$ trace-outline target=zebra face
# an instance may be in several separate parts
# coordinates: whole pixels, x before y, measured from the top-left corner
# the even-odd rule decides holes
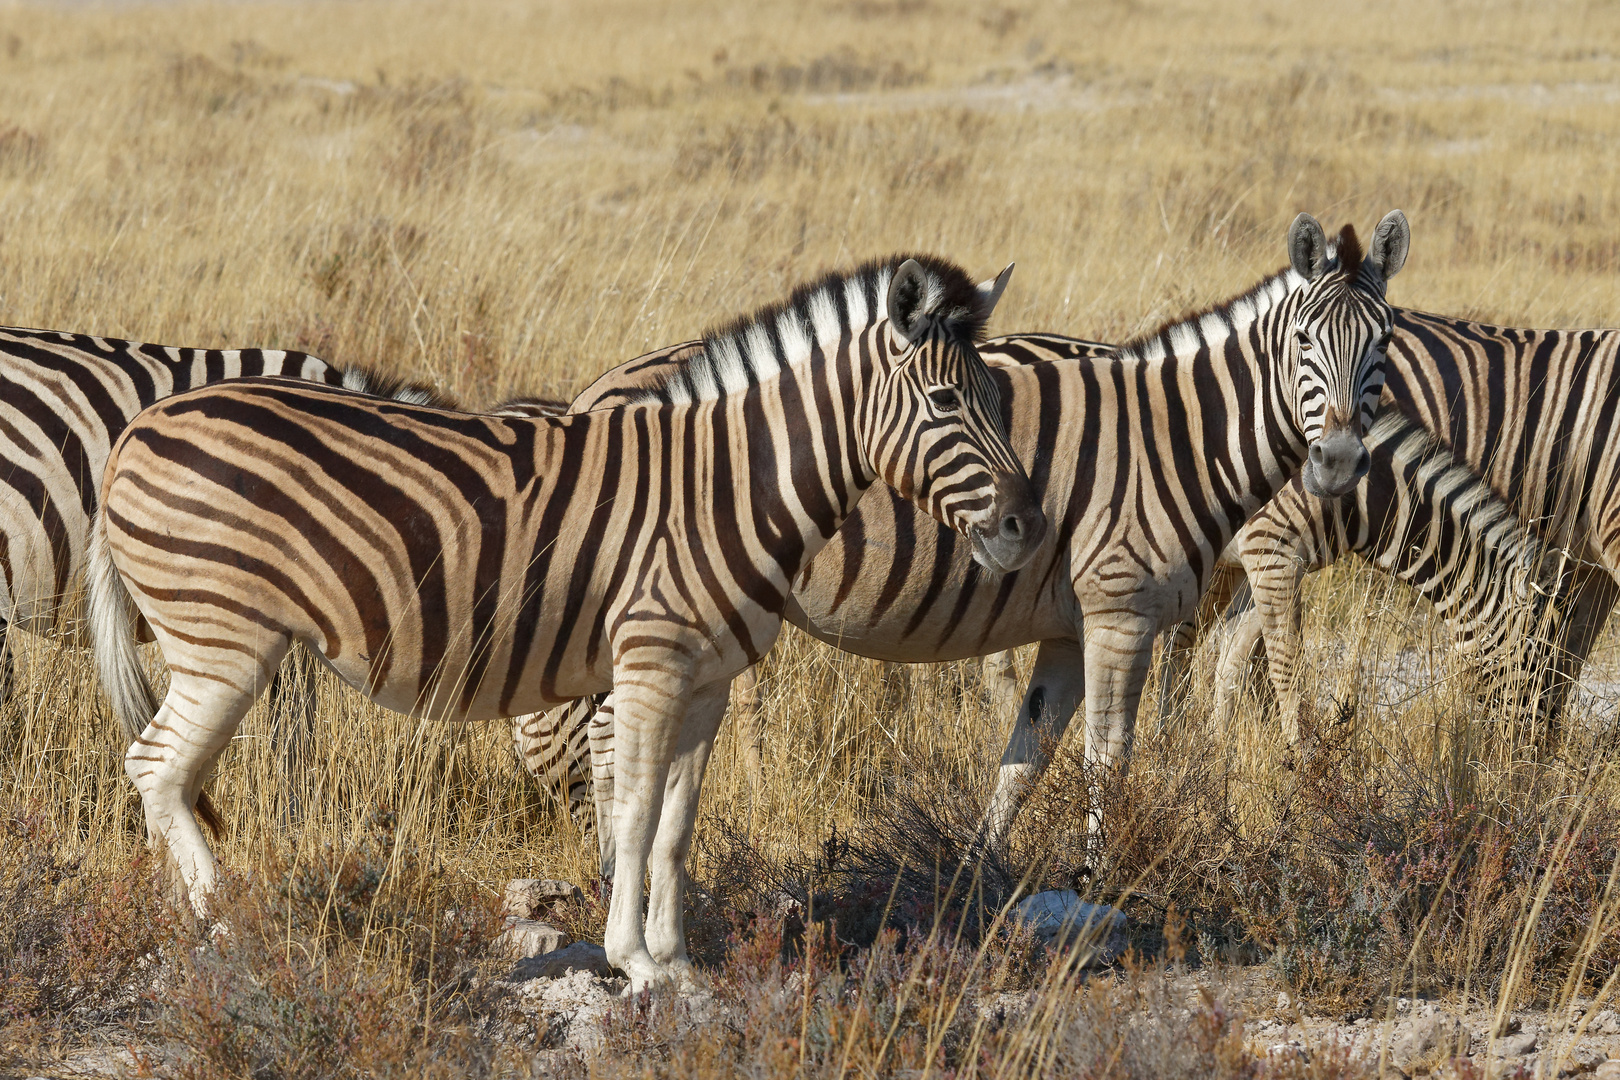
[[[975,562],[994,572],[1012,572],[1030,561],[1045,535],[1047,520],[1023,467],[1008,443],[999,391],[963,325],[982,326],[1010,278],[1011,265],[994,281],[979,286],[966,314],[936,287],[936,281],[916,261],[908,260],[895,271],[888,290],[888,333],[879,335],[879,352],[867,443],[876,474],[902,495],[969,541]]]
[[[1376,413],[1385,377],[1385,352],[1392,332],[1393,312],[1385,297],[1386,283],[1403,265],[1409,245],[1409,225],[1398,209],[1381,220],[1365,258],[1353,228],[1347,225],[1331,250],[1319,223],[1308,214],[1300,214],[1289,231],[1290,260],[1294,270],[1307,280],[1288,329],[1295,376],[1295,415],[1308,447],[1302,478],[1305,490],[1316,497],[1336,497],[1350,492],[1370,468],[1370,457],[1362,441]]]

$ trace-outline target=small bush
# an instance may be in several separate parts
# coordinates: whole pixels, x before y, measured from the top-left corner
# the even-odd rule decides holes
[[[380,814],[360,842],[346,852],[330,845],[313,858],[289,859],[273,852],[264,871],[252,877],[225,874],[214,896],[219,926],[211,935],[190,924],[174,937],[172,985],[159,996],[159,1033],[179,1050],[171,1072],[182,1077],[478,1076],[494,1071],[501,1048],[477,1037],[476,1022],[494,1010],[482,967],[499,920],[491,903],[475,891],[450,882],[397,845],[390,816]]]
[[[3,820],[4,842],[0,844],[0,1040],[0,1045],[24,1046],[128,1019],[141,1011],[140,995],[155,968],[167,921],[157,902],[148,860],[142,858],[117,873],[96,872],[79,856],[69,856],[63,838],[37,809]]]

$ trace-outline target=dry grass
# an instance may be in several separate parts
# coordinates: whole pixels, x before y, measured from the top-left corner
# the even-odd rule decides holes
[[[181,344],[289,346],[431,379],[476,405],[516,392],[569,393],[607,365],[770,299],[819,269],[895,248],[935,249],[986,276],[1013,258],[1020,267],[994,329],[1049,329],[1114,340],[1239,288],[1283,262],[1282,232],[1297,209],[1366,226],[1394,205],[1412,217],[1414,252],[1391,297],[1404,305],[1527,325],[1610,324],[1620,249],[1620,145],[1613,120],[1620,10],[1602,4],[1102,4],[1007,6],[925,0],[723,4],[353,3],[0,6],[0,320]],[[1355,701],[1353,726],[1315,779],[1285,769],[1275,727],[1258,707],[1210,732],[1200,696],[1177,740],[1147,739],[1121,800],[1119,858],[1098,894],[1130,890],[1149,949],[1173,902],[1207,959],[1264,956],[1300,990],[1354,1009],[1398,986],[1560,1003],[1607,980],[1616,923],[1607,889],[1616,790],[1591,705],[1580,706],[1552,757],[1527,752],[1444,683],[1404,697],[1365,673],[1401,655],[1445,663],[1444,634],[1396,588],[1349,565],[1322,575],[1310,591],[1323,694]],[[313,764],[290,769],[261,710],[249,720],[214,784],[231,831],[221,856],[252,881],[370,853],[404,888],[493,894],[511,876],[591,877],[591,843],[517,778],[503,729],[417,726],[322,684]],[[725,850],[718,821],[773,860],[809,860],[831,833],[894,817],[900,775],[981,787],[1005,734],[968,665],[916,670],[908,679],[789,637],[769,662],[765,788],[752,792],[726,733],[705,794],[707,853]],[[0,711],[0,817],[22,822],[72,874],[27,902],[83,914],[82,880],[127,881],[141,847],[137,809],[83,658],[22,641],[18,693]],[[364,942],[322,970],[383,1000],[425,992],[409,964]],[[30,1001],[87,1016],[65,987],[98,978],[65,938]],[[1073,767],[1055,770],[1022,843],[1072,821]],[[1014,1068],[1029,1044],[970,1032],[951,1036]],[[370,1060],[378,1071],[415,1068],[408,1028]],[[373,852],[375,808],[394,813],[387,852]],[[1207,1054],[1229,1053],[1227,1022],[1211,1020]],[[41,1013],[5,984],[5,1018]],[[875,1055],[872,1070],[909,1068],[934,1058]],[[630,1040],[652,1059],[686,1061],[666,1043]],[[1369,895],[1383,905],[1371,921],[1339,918]],[[1037,873],[1068,875],[1061,843]],[[228,1072],[267,1050],[236,1047]],[[949,1022],[918,1036],[938,1050]]]

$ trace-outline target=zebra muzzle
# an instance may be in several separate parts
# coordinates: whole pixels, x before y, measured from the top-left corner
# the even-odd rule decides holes
[[[970,527],[968,535],[973,546],[975,560],[988,569],[999,573],[1013,572],[1028,563],[1045,538],[1048,525],[1047,519],[1028,479],[1021,476],[1004,476],[997,484],[995,505],[985,524]]]
[[[1313,496],[1323,498],[1338,497],[1348,493],[1367,473],[1370,467],[1370,455],[1360,437],[1347,428],[1337,428],[1326,433],[1310,447],[1302,478],[1306,491]]]

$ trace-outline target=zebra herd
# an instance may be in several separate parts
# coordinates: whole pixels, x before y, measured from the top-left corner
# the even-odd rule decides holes
[[[983,339],[1012,269],[978,286],[953,263],[925,255],[884,258],[803,285],[782,302],[605,373],[571,404],[519,399],[479,414],[432,393],[298,353],[175,349],[37,330],[0,330],[0,623],[89,645],[128,745],[126,771],[195,908],[205,912],[216,864],[198,822],[212,813],[203,788],[240,721],[296,644],[374,702],[417,717],[458,721],[513,717],[523,761],[582,799],[590,774],[605,876],[651,886],[613,891],[605,948],[634,988],[690,978],[680,903],[699,790],[732,682],[771,649],[784,619],[842,649],[893,662],[945,661],[1040,643],[985,820],[985,842],[1002,843],[1048,748],[1083,704],[1087,761],[1125,767],[1156,638],[1164,641],[1162,715],[1184,695],[1186,653],[1236,594],[1217,698],[1229,705],[1237,671],[1263,637],[1289,740],[1302,738],[1298,670],[1301,575],[1353,550],[1425,592],[1487,672],[1553,672],[1511,687],[1516,703],[1553,711],[1620,592],[1620,468],[1611,436],[1620,399],[1619,332],[1500,329],[1391,308],[1385,293],[1410,247],[1407,219],[1392,211],[1364,246],[1350,226],[1332,239],[1305,213],[1287,231],[1288,266],[1232,299],[1117,346],[1043,333]],[[172,676],[161,704],[148,686],[136,646],[155,638]]]

